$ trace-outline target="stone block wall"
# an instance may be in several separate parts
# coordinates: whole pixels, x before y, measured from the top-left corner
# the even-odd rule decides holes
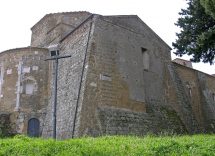
[[[120,18],[112,18],[114,19],[99,16],[95,16],[94,27],[94,32],[89,44],[89,59],[86,83],[80,118],[80,125],[77,136],[86,135],[98,135],[102,133],[100,124],[97,114],[97,108],[109,107],[115,109],[120,109],[138,113],[143,113],[147,111],[146,106],[151,104],[155,101],[161,105],[165,104],[165,98],[163,95],[165,90],[164,81],[165,83],[164,69],[169,61],[168,46],[159,43],[159,39],[155,38],[152,43],[146,36],[151,36],[153,38],[154,32],[140,32],[136,29],[132,29],[131,27],[126,27],[119,24],[121,20],[124,20],[124,17]],[[149,69],[144,69],[144,62],[142,49],[146,49],[149,56]],[[136,23],[136,25],[141,25],[135,16],[131,21],[127,18],[127,23]],[[148,30],[144,25],[143,27]]]
[[[90,20],[84,24],[79,28],[71,35],[64,40],[63,41],[60,46],[60,55],[64,56],[65,55],[71,55],[71,58],[59,59],[58,78],[58,88],[57,121],[57,138],[62,139],[67,138],[71,138],[73,134],[73,130],[74,126],[75,118],[78,120],[79,117],[76,118],[76,110],[78,107],[80,101],[81,104],[81,98],[84,98],[80,95],[83,88],[80,88],[85,85],[84,78],[83,74],[85,69],[87,69],[86,55],[89,37],[90,32],[91,28],[91,22]],[[51,136],[53,131],[52,120],[52,109],[53,101],[51,100],[48,107],[48,114],[46,118],[46,123],[43,132],[43,136]]]
[[[48,50],[41,48],[28,47],[26,48],[22,48],[10,50],[1,53],[0,56],[1,71],[0,74],[0,113],[7,113],[11,114],[10,119],[11,125],[15,133],[22,133],[27,134],[28,120],[32,118],[39,118],[41,127],[42,130],[44,116],[46,113],[46,109],[48,100],[49,72],[49,63],[43,60],[48,56]]]
[[[180,73],[178,73],[177,67],[174,65],[178,65],[175,63],[171,63],[168,65],[169,77],[170,77],[168,83],[169,91],[167,90],[168,91],[167,100],[170,105],[175,109],[181,118],[181,119],[186,127],[186,128],[189,133],[193,133],[201,131],[200,130],[200,128],[193,111],[192,109],[192,105],[189,97],[190,95],[188,94],[190,94],[185,87],[182,80],[181,81]]]
[[[140,135],[155,134],[182,134],[187,133],[186,129],[180,119],[180,118],[174,110],[168,107],[158,106],[160,107],[154,107],[152,112],[148,113],[142,112],[136,112],[120,109],[106,108],[104,107],[97,110],[100,125],[101,131],[101,135],[106,135],[104,134],[113,135],[137,135],[142,136]]]
[[[85,19],[91,14],[87,12],[64,12],[66,13],[61,13],[49,14],[45,16],[37,23],[31,28],[32,31],[31,46],[42,47],[48,47],[49,45],[58,43],[62,37],[63,37],[68,33],[74,29],[76,27]]]
[[[175,106],[173,106],[175,109],[180,115],[186,126],[191,126],[189,131],[192,133],[195,132],[214,132],[214,122],[215,104],[214,95],[213,97],[215,90],[215,80],[213,76],[209,75],[193,69],[192,68],[188,68],[182,65],[176,63],[172,63],[173,67],[176,72],[174,73],[177,77],[178,78],[173,79],[173,83],[175,83],[175,88],[177,96],[175,103],[179,105],[179,107]]]

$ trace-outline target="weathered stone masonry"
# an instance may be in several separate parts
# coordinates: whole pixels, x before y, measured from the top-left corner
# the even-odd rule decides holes
[[[148,133],[190,133],[211,132],[215,132],[215,78],[211,76],[193,69],[191,63],[187,61],[179,60],[171,63],[170,47],[161,39],[143,22],[136,15],[114,16],[105,16],[97,15],[86,12],[69,12],[65,13],[48,14],[32,27],[32,36],[31,47],[4,52],[5,57],[11,58],[11,55],[18,55],[26,60],[21,68],[19,61],[12,62],[8,62],[9,66],[14,67],[13,71],[18,69],[24,69],[25,65],[25,71],[31,71],[24,75],[27,79],[19,76],[19,72],[15,72],[13,77],[4,74],[11,72],[6,68],[1,68],[1,75],[0,82],[4,84],[7,88],[0,88],[0,92],[5,94],[3,103],[1,98],[0,104],[1,112],[10,114],[10,129],[14,131],[13,133],[28,133],[37,132],[39,136],[47,137],[51,137],[53,132],[52,122],[53,88],[53,64],[35,58],[39,54],[44,58],[49,56],[47,49],[50,45],[59,44],[60,48],[60,55],[71,55],[71,58],[63,59],[59,61],[57,118],[57,138],[62,139],[87,135],[96,136],[108,134],[112,135],[119,134],[124,135],[128,134],[137,135],[144,135]],[[13,90],[24,87],[28,81],[34,82],[34,85],[27,84],[27,91],[34,86],[33,94],[29,96],[22,92],[14,94]],[[32,123],[38,126],[38,120],[40,126],[39,131],[30,128]],[[23,83],[10,83],[18,80]],[[1,67],[5,64],[2,60]],[[13,109],[17,107],[18,105],[20,109]]]
[[[0,54],[1,67],[1,71],[0,75],[1,79],[0,88],[1,92],[0,103],[0,109],[2,114],[8,114],[11,123],[10,126],[12,129],[9,133],[27,133],[28,125],[28,121],[31,119],[36,118],[40,120],[40,129],[44,128],[43,127],[43,121],[45,117],[46,111],[46,107],[48,100],[48,89],[49,65],[44,60],[48,53],[47,49],[31,47],[22,48],[5,51]]]

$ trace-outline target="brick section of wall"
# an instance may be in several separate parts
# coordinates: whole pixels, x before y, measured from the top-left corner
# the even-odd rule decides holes
[[[154,108],[152,112],[148,113],[141,113],[120,109],[106,108],[104,107],[97,110],[102,135],[106,134],[111,135],[126,135],[130,134],[135,135],[144,135],[152,133],[155,134],[179,134],[186,133],[186,130],[179,117],[175,111],[170,108],[161,106],[157,107],[154,106]]]

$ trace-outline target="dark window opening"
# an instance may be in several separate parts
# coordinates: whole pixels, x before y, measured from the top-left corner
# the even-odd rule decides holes
[[[145,48],[141,47],[142,52],[146,52],[148,50]]]
[[[212,93],[212,98],[214,102],[215,100],[215,93]]]
[[[192,96],[192,90],[193,89],[189,88],[189,94],[191,98]]]
[[[59,51],[58,50],[56,51],[51,51],[50,54],[51,52],[51,57],[56,56],[60,55],[59,54]]]
[[[148,71],[149,69],[149,62],[150,64],[149,56],[148,52],[146,48],[141,47],[142,55],[143,69],[144,71]]]

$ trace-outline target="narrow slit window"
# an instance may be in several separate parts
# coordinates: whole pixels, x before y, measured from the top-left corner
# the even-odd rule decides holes
[[[191,88],[187,88],[189,89],[189,94],[191,98],[192,96],[192,89]]]
[[[212,93],[212,98],[214,102],[215,100],[215,93]]]
[[[192,97],[192,88],[190,82],[187,82],[186,86],[187,90],[189,96]]]
[[[149,69],[149,55],[147,49],[142,47],[141,49],[142,53],[143,69],[146,71],[150,70]]]

